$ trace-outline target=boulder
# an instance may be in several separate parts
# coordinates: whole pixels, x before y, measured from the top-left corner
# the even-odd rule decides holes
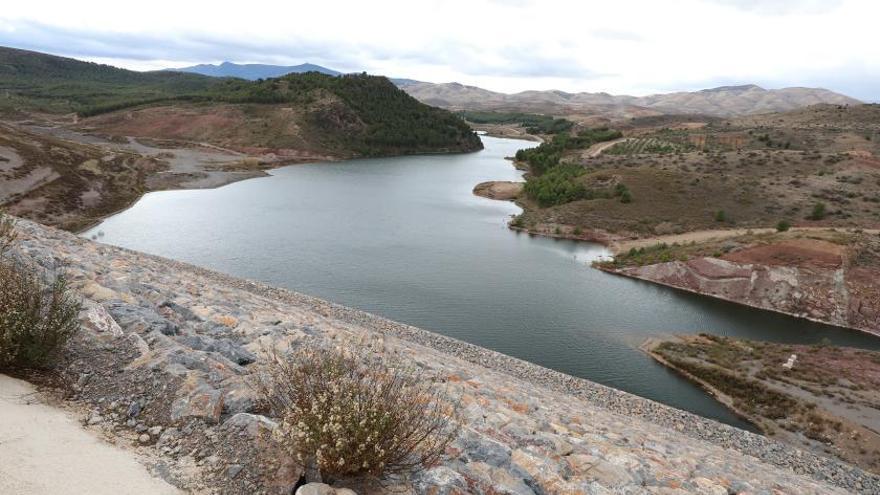
[[[107,310],[126,333],[135,332],[142,334],[146,334],[152,331],[158,331],[165,335],[176,335],[178,332],[178,326],[160,315],[155,311],[151,309],[125,303],[124,301],[112,301],[107,304]]]
[[[79,319],[83,327],[97,334],[102,334],[116,337],[124,335],[122,329],[104,307],[97,303],[85,299],[83,304],[83,308],[79,315]]]

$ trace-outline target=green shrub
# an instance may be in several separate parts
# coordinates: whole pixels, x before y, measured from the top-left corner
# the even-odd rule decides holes
[[[825,203],[819,202],[815,204],[811,213],[808,217],[809,220],[821,220],[825,218],[827,214]]]
[[[724,210],[718,210],[715,214],[714,218],[716,222],[724,222],[728,219]]]
[[[630,191],[627,189],[622,192],[620,196],[620,202],[623,203],[631,203],[633,199],[632,200],[632,195]]]
[[[69,339],[79,330],[78,314],[82,306],[69,289],[67,281],[63,274],[53,276],[41,273],[37,268],[9,260],[1,260],[0,265],[0,369],[24,369],[43,368],[49,366]]]
[[[784,232],[788,231],[791,227],[791,223],[786,220],[782,220],[777,223],[776,230],[779,232]]]
[[[276,437],[284,450],[301,464],[317,466],[324,480],[370,478],[379,479],[387,475],[397,475],[409,473],[421,467],[433,465],[442,458],[448,445],[458,434],[457,408],[454,401],[447,400],[432,381],[405,367],[375,356],[359,356],[338,350],[316,349],[298,349],[289,356],[270,355],[269,365],[255,386],[280,424]]]
[[[587,198],[588,192],[585,186],[576,179],[585,173],[585,169],[577,165],[558,165],[538,177],[532,177],[525,184],[524,191],[528,196],[536,201],[543,207],[553,206]]]
[[[525,223],[522,215],[516,215],[510,223],[512,227],[520,228],[524,228],[525,227]]]

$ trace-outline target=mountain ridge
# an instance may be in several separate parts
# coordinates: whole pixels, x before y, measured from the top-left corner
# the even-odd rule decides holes
[[[587,92],[570,93],[557,90],[530,90],[509,94],[457,83],[417,83],[401,87],[407,92],[425,103],[453,110],[513,111],[560,114],[590,114],[621,118],[669,114],[697,114],[721,117],[728,117],[791,110],[822,103],[845,105],[854,105],[863,103],[854,98],[822,88],[791,87],[776,89],[766,89],[753,84],[723,86],[695,91],[683,91],[642,96],[614,95],[604,92],[593,93]]]
[[[290,66],[283,66],[264,64],[241,64],[225,61],[219,64],[199,64],[185,67],[164,69],[164,71],[194,73],[214,77],[236,77],[249,80],[275,78],[294,73],[317,72],[333,76],[341,75],[341,72],[318,65],[309,63]]]

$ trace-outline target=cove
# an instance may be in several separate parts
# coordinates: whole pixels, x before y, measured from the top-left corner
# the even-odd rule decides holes
[[[741,427],[750,427],[701,390],[650,359],[637,349],[644,338],[655,334],[704,332],[781,342],[816,343],[826,338],[835,344],[880,350],[879,338],[611,275],[591,268],[590,261],[607,254],[603,246],[517,234],[505,226],[511,215],[521,211],[514,204],[477,197],[470,192],[476,183],[491,180],[521,180],[521,175],[505,158],[534,142],[484,137],[485,150],[476,153],[366,159],[290,166],[271,171],[271,176],[239,182],[217,189],[149,193],[131,208],[112,217],[82,234],[106,243],[155,254],[309,294],[449,336]]]

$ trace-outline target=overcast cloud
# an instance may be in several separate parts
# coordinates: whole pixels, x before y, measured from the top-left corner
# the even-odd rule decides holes
[[[269,2],[260,0],[196,2],[159,0],[133,5],[121,1],[7,1],[0,12],[0,44],[92,60],[139,70],[221,62],[286,64],[315,63],[342,71],[360,71],[437,82],[457,81],[507,93],[536,88],[635,94],[699,89],[718,85],[754,83],[768,87],[823,86],[868,101],[880,101],[880,44],[877,40],[876,22],[880,17],[880,2],[873,0],[688,0],[661,2],[646,0],[617,1],[487,0],[449,1],[381,0],[346,2],[336,0]]]

